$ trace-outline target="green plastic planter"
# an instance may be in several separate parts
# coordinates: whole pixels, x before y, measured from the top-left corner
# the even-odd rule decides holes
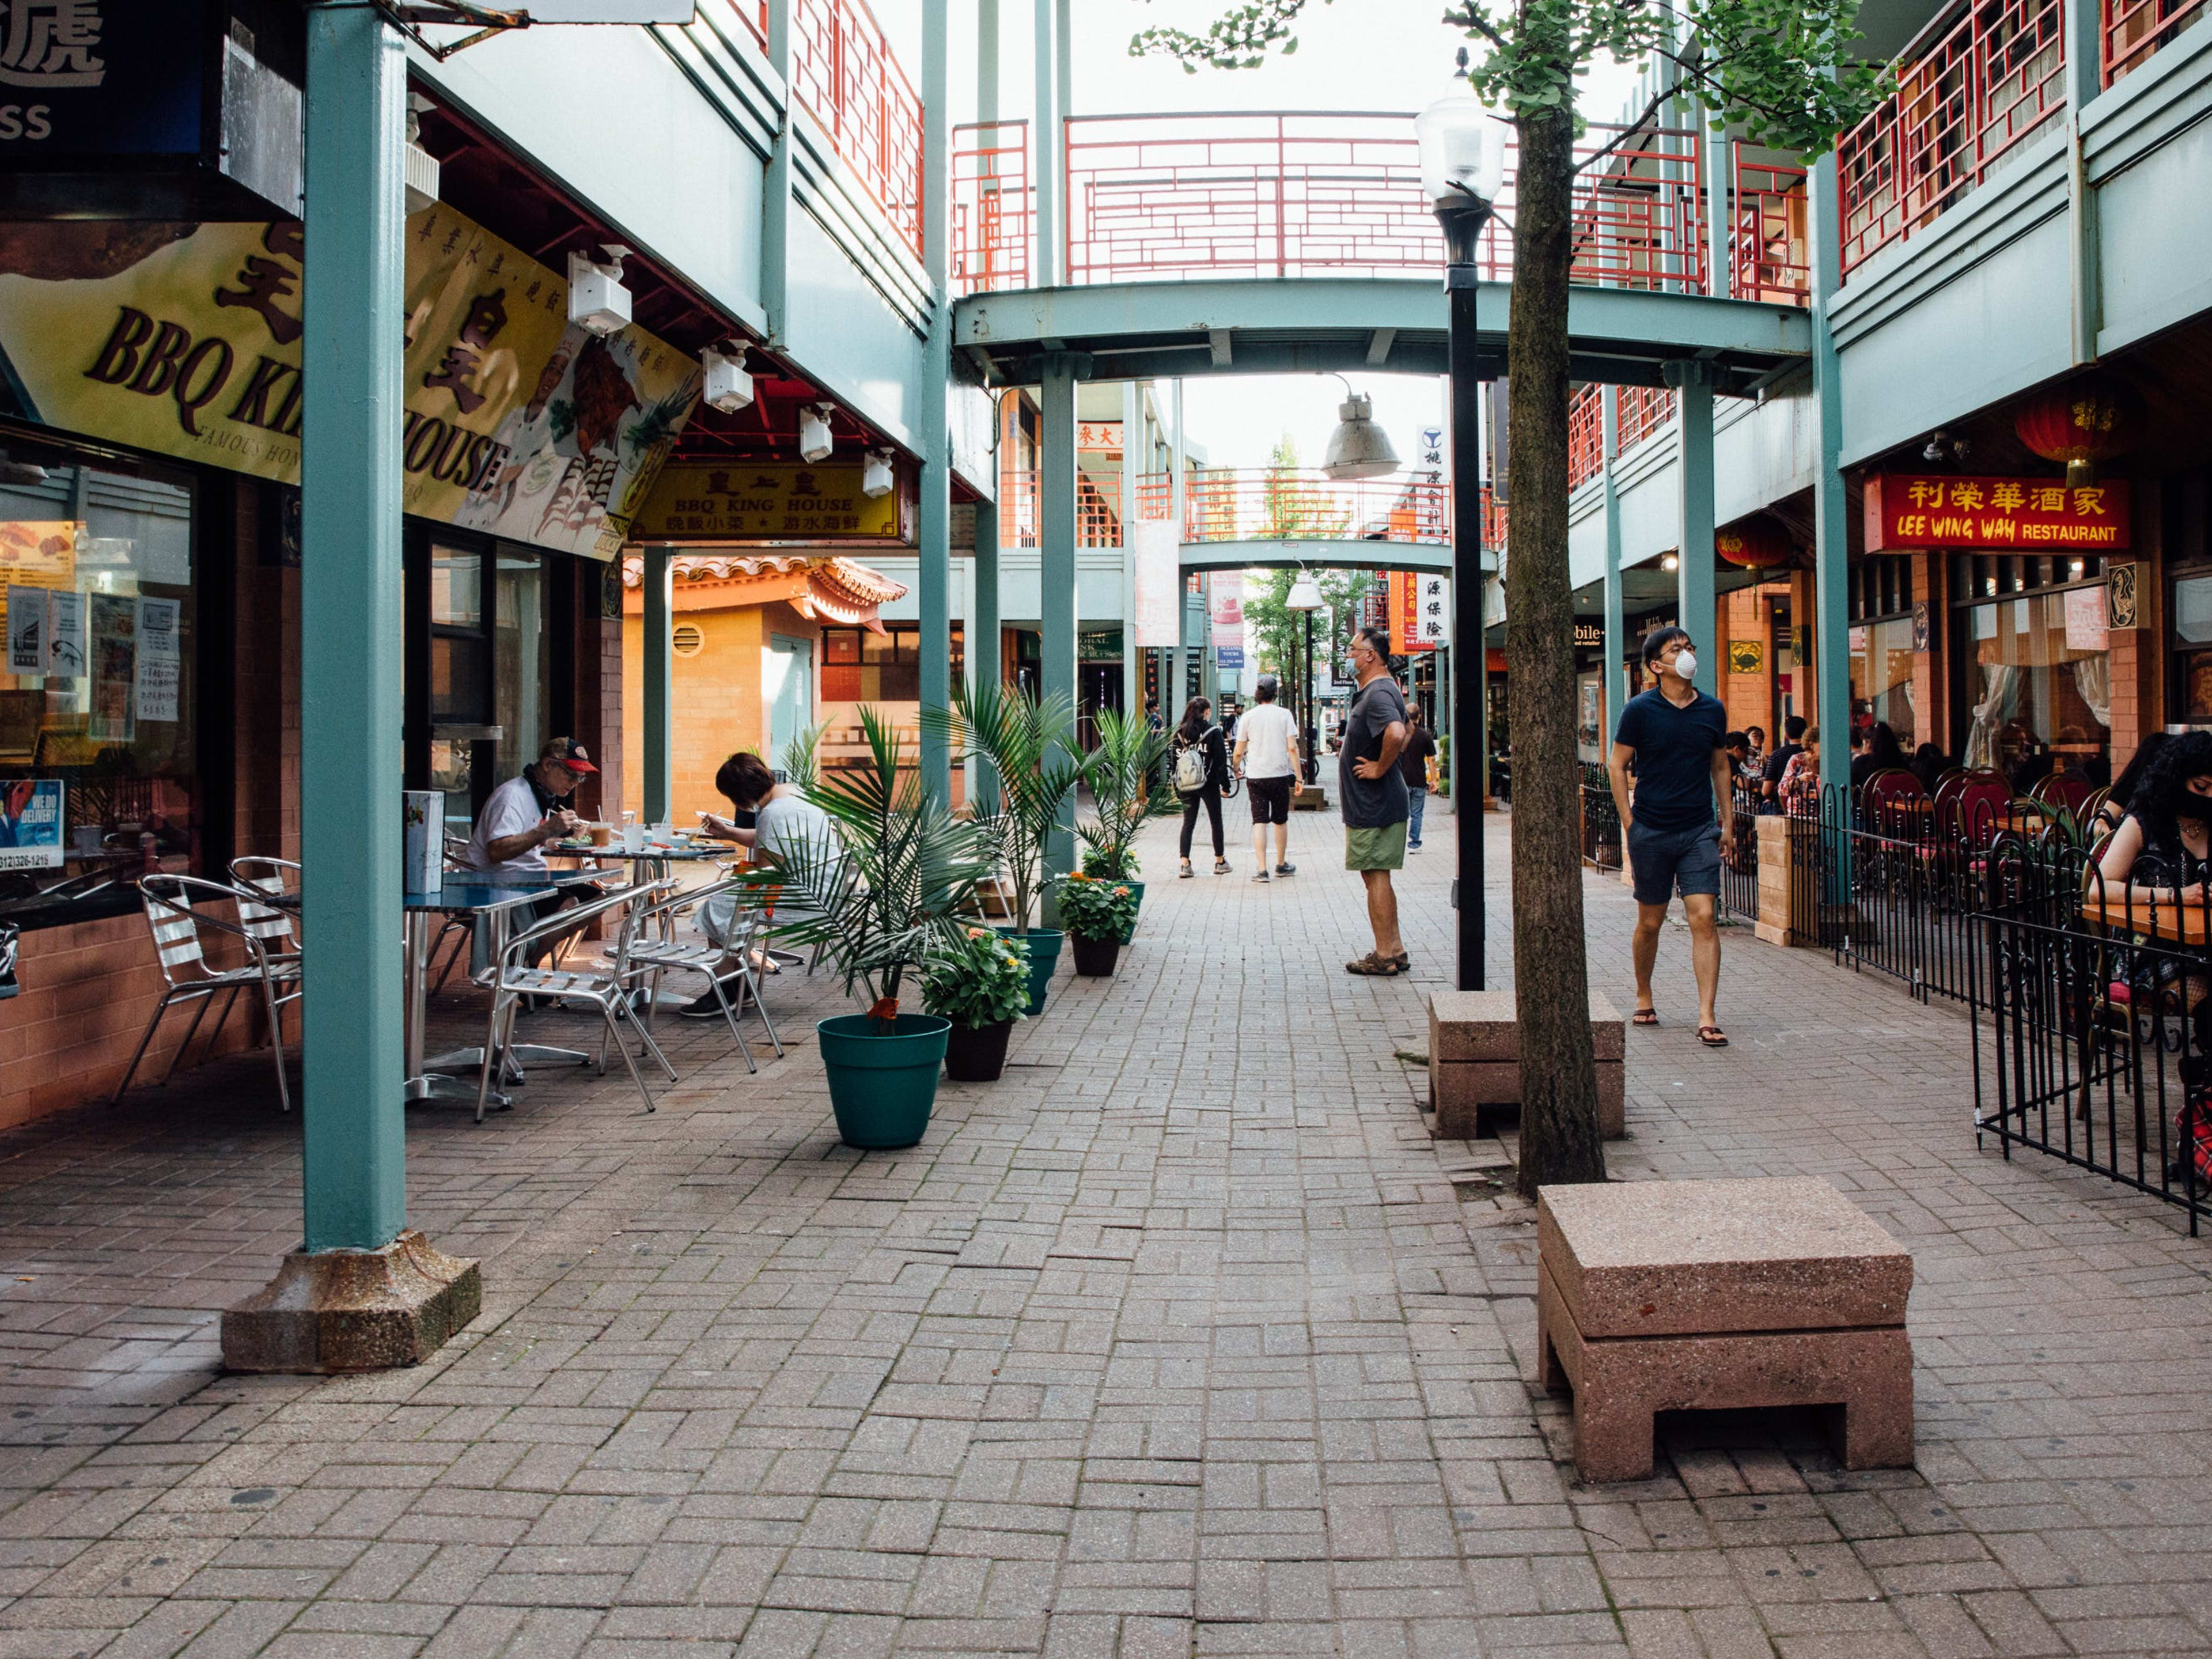
[[[1050,983],[1055,971],[1065,935],[1060,930],[1046,929],[1021,930],[1004,927],[996,930],[1004,936],[1024,939],[1028,945],[1030,998],[1026,1012],[1030,1018],[1042,1013]]]
[[[1146,887],[1142,880],[1127,879],[1118,884],[1129,888],[1140,914]],[[1132,943],[1139,918],[1133,916],[1129,927],[1120,935],[1119,943],[1124,946]]]
[[[885,1035],[883,1023],[861,1013],[818,1021],[817,1030],[840,1137],[848,1145],[864,1149],[895,1149],[917,1145],[927,1128],[951,1023],[940,1016],[899,1014]]]

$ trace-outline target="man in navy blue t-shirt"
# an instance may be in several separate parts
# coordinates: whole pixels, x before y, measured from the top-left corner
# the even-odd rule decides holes
[[[1691,636],[1678,626],[1647,633],[1641,646],[1643,665],[1657,684],[1626,702],[1617,726],[1607,769],[1625,836],[1639,911],[1632,951],[1637,985],[1635,1025],[1657,1024],[1650,978],[1670,899],[1679,889],[1692,934],[1692,962],[1699,1000],[1698,1036],[1709,1048],[1727,1046],[1715,1012],[1721,952],[1715,919],[1722,861],[1735,854],[1726,713],[1722,702],[1693,687],[1695,661]],[[1631,763],[1637,777],[1632,808],[1628,790]]]

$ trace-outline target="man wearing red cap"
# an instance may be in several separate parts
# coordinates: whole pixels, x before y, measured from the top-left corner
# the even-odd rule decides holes
[[[564,805],[583,777],[598,773],[580,744],[564,736],[546,742],[536,763],[492,792],[477,818],[465,856],[468,865],[501,881],[532,885],[545,879],[549,866],[541,849],[545,843],[574,834],[578,825],[577,816]]]

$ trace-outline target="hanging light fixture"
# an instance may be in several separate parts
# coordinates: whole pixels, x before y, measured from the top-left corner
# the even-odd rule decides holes
[[[703,401],[723,413],[734,414],[752,404],[755,398],[754,378],[746,367],[747,346],[742,343],[728,343],[721,349],[711,345],[701,350]]]
[[[1287,609],[1294,611],[1310,612],[1322,608],[1324,601],[1317,585],[1309,573],[1301,568],[1284,602]]]
[[[809,464],[817,464],[828,459],[834,447],[830,422],[835,405],[824,402],[810,408],[802,408],[799,412],[799,452],[802,460]]]
[[[631,318],[631,294],[623,283],[623,260],[634,251],[620,244],[602,245],[607,263],[595,262],[585,252],[573,252],[568,255],[569,291],[568,319],[599,337],[610,336],[628,325]]]
[[[890,492],[895,483],[893,452],[886,449],[867,451],[863,465],[861,492],[866,498],[878,499]]]
[[[1345,481],[1387,476],[1398,471],[1401,464],[1385,432],[1373,422],[1370,398],[1353,392],[1346,380],[1347,400],[1340,405],[1340,422],[1329,439],[1322,470],[1332,480]]]

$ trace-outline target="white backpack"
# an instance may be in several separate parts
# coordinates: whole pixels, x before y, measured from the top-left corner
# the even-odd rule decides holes
[[[1175,784],[1179,794],[1196,794],[1202,792],[1207,781],[1206,744],[1213,729],[1210,727],[1196,742],[1186,744],[1179,744],[1175,763]]]

